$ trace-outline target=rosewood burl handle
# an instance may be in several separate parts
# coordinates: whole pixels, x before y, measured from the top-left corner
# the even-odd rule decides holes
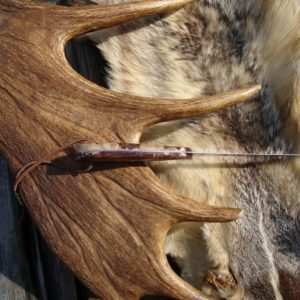
[[[192,157],[191,149],[187,147],[167,146],[150,146],[138,144],[128,143],[107,143],[103,144],[82,144],[76,147],[75,148],[77,160],[81,160],[97,162],[108,162],[147,161],[153,161],[187,159],[191,159]]]

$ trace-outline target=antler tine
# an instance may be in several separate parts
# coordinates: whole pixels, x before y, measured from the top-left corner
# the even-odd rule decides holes
[[[211,206],[209,205],[200,204],[195,201],[182,197],[176,200],[176,206],[169,208],[171,214],[176,217],[179,222],[228,222],[233,221],[237,219],[242,215],[242,209]]]
[[[202,204],[192,199],[179,195],[174,194],[174,193],[167,190],[166,188],[149,169],[143,171],[139,178],[143,178],[145,181],[152,182],[155,186],[154,190],[159,191],[159,194],[151,196],[151,203],[161,206],[168,211],[177,222],[228,222],[233,221],[239,218],[242,214],[242,210],[237,208],[225,208]],[[165,198],[170,200],[161,202],[159,195],[164,195]]]
[[[52,7],[55,13],[55,16],[58,20],[58,28],[68,34],[70,37],[95,30],[110,27],[121,24],[127,21],[133,20],[141,17],[155,14],[164,13],[177,9],[192,1],[190,0],[153,0],[149,1],[142,1],[126,3],[115,5],[109,5],[101,6],[103,5],[80,7]]]
[[[232,91],[227,92],[218,94],[211,96],[198,99],[180,100],[169,100],[164,103],[157,103],[156,110],[159,119],[158,122],[190,117],[215,112],[228,107],[239,103],[247,100],[254,96],[261,89],[261,85],[254,85],[249,87]]]

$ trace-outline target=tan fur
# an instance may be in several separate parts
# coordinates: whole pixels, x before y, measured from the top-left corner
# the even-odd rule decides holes
[[[173,98],[188,98],[225,91],[257,82],[263,85],[262,93],[250,102],[205,117],[167,123],[154,126],[144,133],[141,141],[162,144],[183,145],[205,151],[300,151],[300,9],[299,0],[253,0],[249,1],[233,0],[204,0],[194,2],[179,11],[163,17],[148,18],[96,34],[90,35],[98,44],[111,68],[109,84],[111,89],[143,96]],[[244,216],[236,222],[228,224],[180,224],[174,227],[166,238],[165,250],[180,264],[182,278],[206,293],[228,299],[282,299],[281,274],[290,274],[292,278],[300,278],[300,199],[299,195],[300,160],[256,164],[242,159],[225,159],[202,157],[189,162],[155,162],[151,166],[164,183],[177,192],[201,202],[221,206],[240,207],[244,209]],[[206,280],[210,271],[216,272],[224,282],[229,278],[231,283],[236,281],[237,285],[222,286],[221,281],[215,285]],[[102,3],[123,1],[96,1]],[[297,283],[291,280],[291,287]]]

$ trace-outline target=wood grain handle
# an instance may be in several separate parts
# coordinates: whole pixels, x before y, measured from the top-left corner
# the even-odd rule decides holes
[[[191,149],[186,147],[168,146],[150,146],[138,144],[116,143],[107,143],[103,144],[82,144],[75,148],[77,160],[81,160],[99,162],[109,162],[144,161],[156,161],[167,160],[190,159],[192,158]]]

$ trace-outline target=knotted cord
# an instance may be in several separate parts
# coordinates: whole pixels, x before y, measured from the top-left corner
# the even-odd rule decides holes
[[[74,141],[71,143],[67,144],[60,147],[54,151],[43,156],[43,157],[36,161],[31,162],[25,165],[20,169],[16,175],[15,181],[13,186],[13,190],[16,197],[19,203],[22,208],[21,213],[21,215],[16,226],[15,227],[11,232],[12,234],[18,228],[23,221],[24,217],[24,207],[20,197],[17,191],[19,186],[20,182],[34,170],[40,166],[40,165],[47,164],[51,164],[53,159],[57,158],[57,155],[66,150],[72,147],[85,141],[85,139],[81,139],[79,140]],[[91,169],[91,165],[89,165],[87,169],[83,170],[78,170],[77,173],[89,171]]]
[[[71,143],[67,144],[60,147],[54,151],[45,155],[37,161],[31,162],[22,167],[19,171],[16,176],[15,182],[13,188],[13,192],[17,193],[18,186],[22,180],[24,178],[29,175],[32,171],[38,167],[43,164],[51,164],[51,160],[57,158],[57,155],[66,150],[77,144],[79,144],[85,141],[85,139],[82,139],[74,141]]]

